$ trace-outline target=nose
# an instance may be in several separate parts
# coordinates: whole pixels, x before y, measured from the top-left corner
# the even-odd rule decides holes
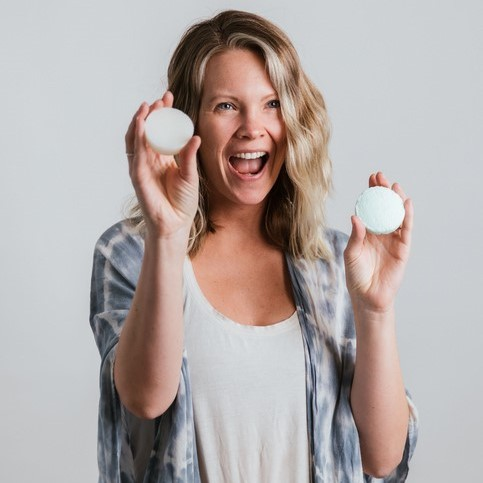
[[[246,110],[241,116],[240,120],[240,124],[238,128],[236,133],[236,137],[240,139],[255,139],[259,137],[263,136],[264,132],[261,116],[254,108],[250,110]]]

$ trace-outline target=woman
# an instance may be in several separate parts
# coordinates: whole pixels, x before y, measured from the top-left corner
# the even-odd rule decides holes
[[[391,187],[405,199],[406,217],[400,230],[389,236],[371,236],[354,216],[350,238],[324,226],[323,205],[331,184],[331,166],[327,151],[328,123],[323,98],[304,73],[288,37],[265,19],[245,12],[227,11],[188,29],[175,51],[168,70],[169,92],[151,106],[143,103],[132,120],[125,139],[131,177],[139,203],[135,216],[110,228],[96,245],[92,283],[91,322],[102,357],[99,426],[100,481],[225,482],[360,482],[383,476],[387,482],[404,482],[417,436],[415,411],[404,389],[396,348],[394,300],[409,253],[413,212],[411,202],[396,183]],[[144,121],[151,110],[173,105],[187,113],[195,123],[196,133],[176,159],[154,153],[144,139]],[[370,176],[369,185],[390,185],[381,172]]]

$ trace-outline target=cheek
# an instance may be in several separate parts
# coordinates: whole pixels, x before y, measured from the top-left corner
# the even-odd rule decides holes
[[[215,143],[209,142],[213,140],[206,138],[202,139],[202,143],[199,150],[198,154],[198,158],[203,170],[206,175],[210,178],[216,177],[220,170],[220,155]]]
[[[273,138],[275,141],[277,148],[277,154],[282,156],[285,157],[286,150],[287,148],[287,144],[286,131],[284,126],[282,126],[273,134]]]
[[[201,145],[199,151],[201,159],[207,164],[213,165],[218,162],[219,150],[219,146],[216,139],[209,135],[201,136]]]
[[[219,152],[223,147],[226,142],[224,130],[225,126],[224,126],[218,122],[211,122],[205,121],[204,123],[198,126],[197,131],[201,138],[201,145],[200,150],[209,153]]]
[[[277,146],[285,146],[286,144],[286,128],[285,124],[282,119],[277,119],[277,122],[272,123],[271,135],[275,142],[276,142]]]

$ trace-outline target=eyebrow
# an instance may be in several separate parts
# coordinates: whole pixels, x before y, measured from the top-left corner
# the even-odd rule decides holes
[[[215,94],[209,98],[205,101],[209,104],[211,104],[217,101],[228,100],[239,101],[238,97],[228,93],[227,93],[220,92]],[[279,97],[276,91],[273,91],[263,96],[261,100],[264,101],[270,99],[276,98],[278,99]]]

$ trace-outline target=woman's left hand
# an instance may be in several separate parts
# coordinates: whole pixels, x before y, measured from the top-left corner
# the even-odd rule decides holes
[[[375,235],[367,231],[360,219],[356,215],[352,216],[352,232],[344,253],[347,286],[353,303],[358,309],[375,312],[383,312],[393,308],[395,297],[402,280],[406,265],[409,256],[413,223],[413,208],[411,200],[407,197],[400,186],[396,182],[391,186],[383,174],[379,172],[370,176],[369,181],[369,187],[378,186],[390,187],[404,200],[405,217],[401,227],[393,233],[386,235]]]

